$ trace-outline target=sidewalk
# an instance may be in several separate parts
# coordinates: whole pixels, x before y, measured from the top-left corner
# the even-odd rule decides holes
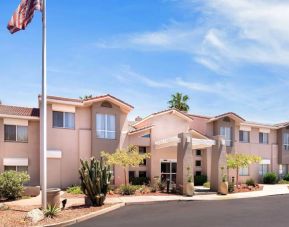
[[[267,196],[278,195],[289,194],[288,185],[281,185],[275,184],[277,185],[263,185],[263,190],[261,191],[246,192],[229,194],[225,196],[219,195],[216,193],[210,192],[197,194],[192,197],[188,197],[180,195],[158,196],[130,196],[112,197],[108,197],[104,203],[111,204],[119,203],[132,204],[137,204],[159,202],[180,201],[184,201],[217,200],[239,199],[246,198],[250,198]],[[5,203],[8,205],[26,206],[33,205],[41,205],[41,195],[33,198],[9,202]],[[79,205],[84,203],[84,198],[69,198],[68,201],[67,206],[75,205]]]

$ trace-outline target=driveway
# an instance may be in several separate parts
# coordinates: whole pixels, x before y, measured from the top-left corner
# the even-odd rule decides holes
[[[106,227],[116,226],[121,227],[174,227],[209,227],[207,226],[222,227],[230,226],[239,227],[249,226],[276,227],[283,227],[288,226],[289,195],[283,195],[279,196],[275,196],[235,200],[215,201],[192,201],[170,202],[166,202],[144,205],[130,205],[117,210],[80,223],[72,226],[91,227],[89,226]]]

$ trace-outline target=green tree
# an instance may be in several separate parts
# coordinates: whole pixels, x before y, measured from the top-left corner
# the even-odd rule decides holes
[[[169,107],[170,108],[175,108],[181,111],[186,111],[186,113],[189,109],[189,104],[188,106],[187,102],[189,99],[190,98],[186,95],[182,95],[184,94],[177,92],[176,94],[172,94],[171,96],[171,100],[168,101]]]
[[[242,168],[248,167],[249,165],[254,163],[258,163],[261,161],[261,157],[256,155],[248,154],[238,153],[236,154],[229,154],[226,156],[227,162],[227,168],[230,169],[235,169],[236,171],[236,182],[237,186],[239,182],[239,169]]]
[[[82,100],[86,100],[89,99],[93,97],[93,95],[89,94],[91,95],[86,95],[78,97]]]
[[[102,157],[105,158],[108,164],[113,165],[121,166],[123,168],[124,172],[125,181],[125,185],[127,185],[127,171],[129,167],[134,167],[139,165],[143,163],[145,159],[150,158],[150,154],[146,153],[144,154],[140,154],[137,147],[132,145],[131,145],[124,149],[117,149],[115,153],[110,153],[102,151],[101,154]]]

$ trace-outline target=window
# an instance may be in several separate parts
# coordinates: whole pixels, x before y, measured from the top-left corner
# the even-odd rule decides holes
[[[175,183],[176,181],[176,175],[177,167],[177,163],[172,161],[164,161],[162,162],[161,163],[161,182],[164,182],[168,180]]]
[[[146,134],[141,137],[145,138],[150,138],[150,134]]]
[[[139,171],[139,177],[146,178],[144,177],[148,177],[146,175],[146,171]]]
[[[55,128],[59,128],[74,129],[75,127],[75,113],[65,112],[53,111],[53,127]]]
[[[101,107],[109,108],[113,108],[112,107],[111,103],[110,103],[106,101],[105,101],[101,103]]]
[[[4,140],[6,141],[23,142],[28,142],[28,126],[9,125],[8,125],[4,125]]]
[[[240,130],[239,133],[239,141],[245,143],[249,143],[250,141],[250,132],[248,131],[244,131]]]
[[[287,165],[279,165],[279,175],[283,175],[282,176],[287,174],[288,172],[288,170]]]
[[[139,147],[139,153],[141,154],[145,154],[146,152],[146,147]],[[144,159],[142,164],[140,165],[146,166],[146,159]]]
[[[196,150],[196,156],[201,156],[201,152],[202,154],[201,150]]]
[[[129,182],[131,182],[134,177],[135,179],[135,171],[129,171]]]
[[[269,165],[267,164],[260,164],[259,167],[259,174],[260,176],[264,176],[269,170]]]
[[[259,135],[259,143],[262,144],[268,144],[269,142],[269,134],[268,133],[264,133],[260,132]]]
[[[198,176],[202,175],[202,172],[201,171],[197,171],[196,170],[195,175]]]
[[[244,168],[240,168],[239,171],[239,176],[249,176],[249,167],[242,167]]]
[[[283,136],[283,145],[285,150],[289,150],[289,133],[284,133]]]
[[[103,114],[98,114],[100,113],[96,114],[96,134],[97,138],[108,139],[115,139],[116,137],[116,122],[115,115]]]
[[[200,167],[201,165],[201,161],[200,160],[196,160],[195,163],[196,166]]]
[[[24,172],[28,172],[28,166],[4,166],[4,171],[11,171]]]
[[[232,140],[231,127],[221,127],[220,130],[220,135],[224,137],[226,146],[232,146]]]

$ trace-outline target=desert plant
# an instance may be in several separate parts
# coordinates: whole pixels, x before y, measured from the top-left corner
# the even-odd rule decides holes
[[[129,185],[121,185],[119,188],[119,190],[120,194],[125,195],[134,195],[136,191],[137,190],[141,188],[141,186],[139,185],[133,185],[127,184]]]
[[[234,182],[229,182],[228,185],[228,191],[229,193],[233,193],[234,191]]]
[[[224,168],[225,169],[222,165],[221,170],[222,182],[227,182],[227,176],[224,172]]]
[[[245,182],[247,186],[255,186],[256,184],[254,180],[252,179],[247,179],[246,182]]]
[[[277,177],[276,173],[272,172],[268,172],[270,173],[266,173],[263,177],[263,183],[266,184],[272,184],[276,183],[277,179]]]
[[[27,173],[23,172],[10,171],[6,171],[0,174],[0,197],[6,198],[7,199],[14,200],[20,197],[25,187],[22,185],[30,180],[30,176]]]
[[[169,107],[170,108],[175,108],[181,111],[186,111],[186,113],[189,109],[189,105],[187,103],[189,99],[190,98],[186,95],[182,95],[184,94],[177,92],[176,94],[172,94],[171,97],[172,98],[168,101]]]
[[[282,179],[278,181],[278,184],[289,184],[289,181]]]
[[[48,204],[47,209],[44,210],[44,214],[46,217],[53,218],[58,215],[61,210],[57,205],[51,206],[53,205]]]
[[[203,187],[208,188],[210,188],[210,181],[209,183],[208,181],[204,183],[203,186]]]
[[[131,184],[134,185],[148,185],[149,183],[150,182],[148,177],[134,177],[133,179],[132,177]]]
[[[81,181],[81,189],[84,194],[88,197],[90,201],[93,206],[102,206],[106,197],[106,195],[108,191],[110,182],[112,175],[111,171],[109,166],[105,164],[103,160],[96,160],[93,156],[90,160],[90,162],[81,160],[81,166],[82,166],[79,170],[80,177]]]
[[[187,181],[188,183],[192,183],[193,181],[192,172],[191,174],[191,169],[188,165],[187,170]]]
[[[197,175],[195,176],[194,177],[194,184],[197,186],[202,186],[206,181],[207,183],[207,176],[205,175]]]
[[[83,194],[82,189],[81,191],[81,186],[70,186],[72,187],[68,187],[66,190],[67,193],[76,194]]]
[[[289,181],[289,173],[287,174],[282,178],[284,179],[282,180]]]

